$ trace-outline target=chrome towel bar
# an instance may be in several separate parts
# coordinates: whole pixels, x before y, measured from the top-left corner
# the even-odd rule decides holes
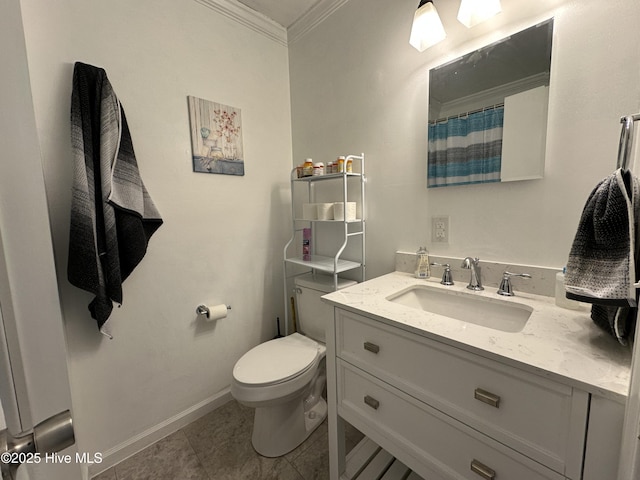
[[[623,124],[621,133],[618,153],[617,168],[622,168],[623,170],[627,170],[629,166],[629,162],[633,147],[633,135],[634,123],[640,119],[640,113],[632,115],[622,116],[619,122]]]

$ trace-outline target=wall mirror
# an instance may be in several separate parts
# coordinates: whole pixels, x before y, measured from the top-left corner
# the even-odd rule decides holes
[[[430,70],[429,77],[428,188],[446,186],[536,179],[543,178],[545,153],[553,25],[553,18]]]

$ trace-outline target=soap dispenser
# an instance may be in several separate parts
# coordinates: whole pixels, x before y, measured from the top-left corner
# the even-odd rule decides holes
[[[430,266],[429,255],[426,247],[420,247],[416,254],[417,256],[416,263],[415,278],[425,279],[430,277]]]
[[[555,302],[557,306],[568,309],[575,310],[580,308],[580,303],[574,300],[566,298],[565,280],[566,268],[567,267],[563,267],[562,271],[556,274],[555,295]]]

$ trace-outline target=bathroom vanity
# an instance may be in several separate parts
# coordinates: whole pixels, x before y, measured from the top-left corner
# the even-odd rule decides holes
[[[334,320],[327,329],[327,357],[331,480],[357,478],[358,469],[350,465],[344,453],[343,424],[345,420],[363,432],[367,438],[424,479],[602,480],[615,479],[631,360],[631,353],[592,325],[587,305],[574,312],[556,307],[552,298],[517,292],[516,297],[499,297],[493,287],[471,293],[461,281],[453,286],[441,286],[436,279],[420,280],[407,273],[395,272],[322,297],[334,307]]]

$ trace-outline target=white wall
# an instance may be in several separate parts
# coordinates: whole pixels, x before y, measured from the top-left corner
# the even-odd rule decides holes
[[[368,202],[367,270],[370,278],[393,270],[393,251],[401,250],[413,251],[430,240],[431,215],[450,215],[450,245],[430,244],[431,253],[447,256],[478,256],[482,259],[554,267],[564,266],[585,200],[596,183],[615,169],[621,115],[636,112],[640,109],[640,10],[636,0],[601,2],[594,0],[513,0],[502,2],[503,12],[490,21],[469,30],[456,21],[458,2],[435,2],[449,37],[443,42],[420,54],[407,43],[416,2],[412,0],[351,0],[334,15],[290,47],[290,67],[294,164],[308,156],[318,160],[333,159],[338,152],[367,152]],[[555,14],[545,179],[533,181],[426,189],[428,69],[546,19]]]
[[[223,391],[229,386],[234,362],[251,347],[275,335],[275,318],[284,316],[281,252],[289,234],[289,175],[291,160],[290,110],[287,49],[194,1],[156,0],[89,2],[82,0],[23,0],[23,16],[37,127],[31,136],[40,141],[69,353],[68,358],[80,451],[110,453],[140,434]],[[72,164],[69,134],[69,113],[73,64],[76,60],[104,67],[127,116],[142,177],[165,222],[151,240],[146,257],[124,284],[124,304],[111,315],[113,341],[100,335],[86,307],[92,297],[67,283],[66,275]],[[246,172],[244,177],[192,173],[187,102],[188,94],[241,108]],[[196,321],[195,308],[201,303],[229,303],[233,308],[227,320],[205,325]]]

